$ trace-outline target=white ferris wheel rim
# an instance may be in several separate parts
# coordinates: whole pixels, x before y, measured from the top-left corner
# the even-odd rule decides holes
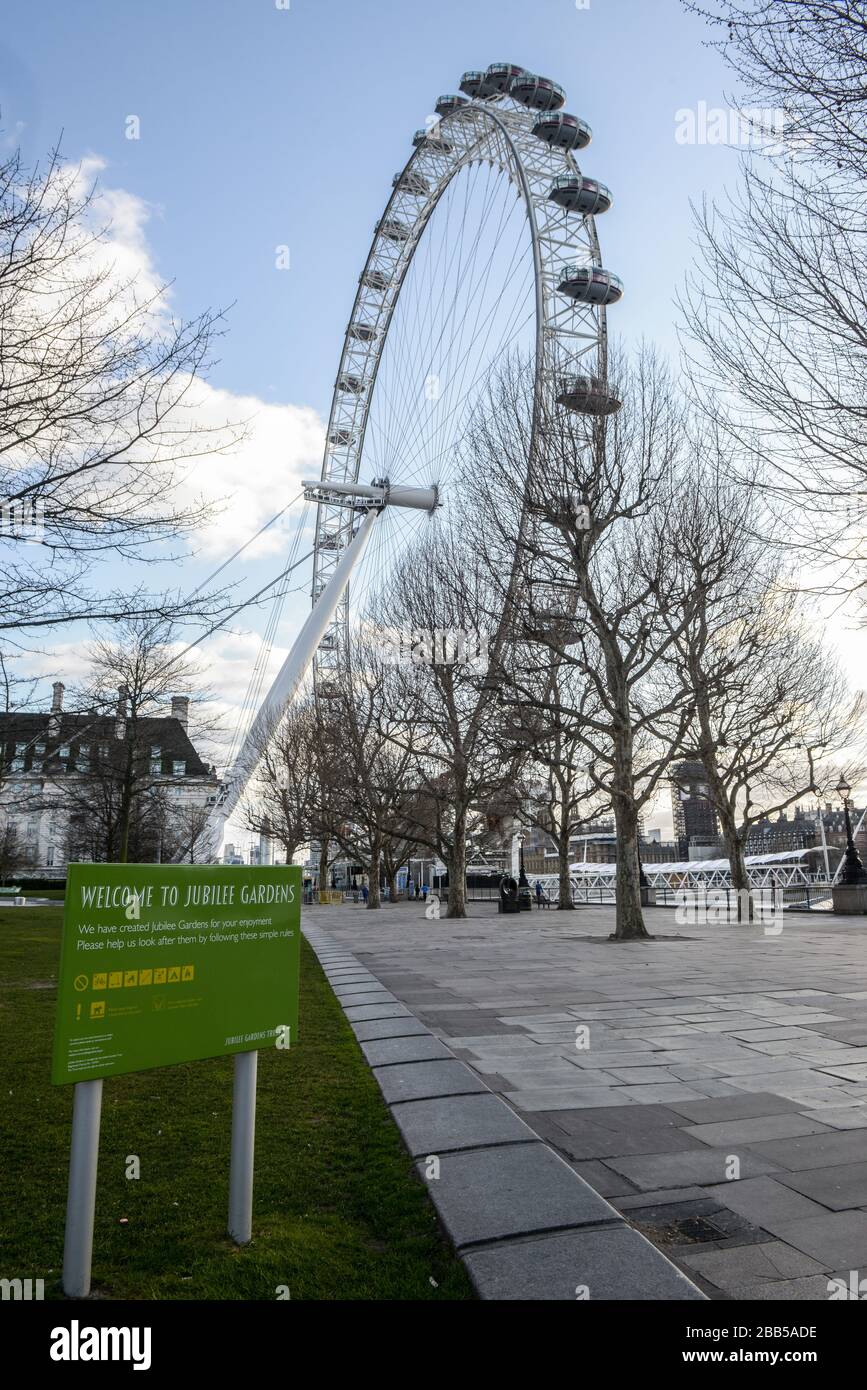
[[[558,175],[583,176],[571,150],[549,145],[532,132],[543,113],[526,109],[506,93],[464,102],[416,137],[417,147],[398,176],[372,239],[348,322],[331,401],[320,485],[360,483],[364,450],[379,371],[406,278],[435,211],[461,171],[482,160],[495,166],[514,183],[527,215],[534,282],[534,405],[530,451],[535,444],[541,408],[556,397],[558,382],[580,371],[581,361],[596,352],[597,376],[605,378],[607,350],[606,308],[601,304],[565,302],[557,291],[563,266],[578,253],[592,269],[603,269],[594,213],[572,213],[552,203],[549,194]],[[352,514],[336,503],[318,502],[311,597],[315,605],[353,536]],[[315,694],[338,672],[350,638],[348,587],[313,661]],[[576,251],[580,231],[584,235],[585,251]],[[372,330],[367,339],[357,336],[358,327]],[[385,288],[372,287],[379,275]]]

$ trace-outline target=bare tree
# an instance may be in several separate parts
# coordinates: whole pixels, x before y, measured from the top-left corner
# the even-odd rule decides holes
[[[483,484],[477,540],[492,576],[507,575],[500,592],[517,650],[529,643],[530,655],[518,656],[497,673],[516,699],[541,714],[545,734],[584,741],[589,786],[614,809],[617,838],[616,939],[647,937],[640,905],[638,833],[641,810],[655,799],[672,753],[661,734],[664,725],[675,748],[689,720],[687,691],[660,680],[661,664],[675,636],[667,616],[670,607],[667,540],[683,440],[684,412],[664,365],[645,349],[632,366],[614,356],[609,367],[624,408],[609,419],[589,419],[554,409],[544,416],[539,448],[532,454],[529,425],[532,403],[528,375],[518,362],[505,364],[471,427],[467,446]],[[579,676],[571,688],[574,704],[563,705],[563,687],[538,686],[533,648],[541,642],[550,654],[550,664],[574,669]],[[574,641],[564,641],[563,630],[573,629]]]
[[[160,797],[166,774],[162,752],[153,745],[155,720],[170,717],[172,699],[178,695],[204,703],[208,694],[197,685],[200,669],[174,645],[171,626],[151,618],[139,616],[94,639],[88,650],[90,672],[76,696],[80,709],[94,712],[94,732],[88,738],[86,759],[79,754],[78,776],[54,778],[54,789],[87,839],[101,843],[103,857],[127,863],[134,839],[136,852],[153,858],[152,840],[165,828],[166,820]],[[200,734],[214,734],[214,720],[201,718]],[[79,732],[79,746],[85,736]]]
[[[732,887],[741,892],[750,888],[744,853],[751,828],[771,813],[781,811],[806,795],[826,792],[847,753],[863,736],[863,699],[850,697],[833,654],[818,640],[779,556],[761,543],[756,524],[757,497],[754,488],[732,484],[725,449],[714,431],[701,431],[693,443],[692,466],[680,482],[670,519],[669,607],[666,615],[674,638],[662,661],[673,686],[689,689],[692,717],[688,730],[677,732],[686,745],[686,758],[704,764],[711,799],[717,811],[729,861]]]
[[[383,632],[397,632],[416,644],[415,659],[401,663],[397,668],[399,697],[413,733],[415,793],[403,801],[403,838],[428,846],[446,863],[449,877],[448,916],[466,917],[467,841],[471,811],[487,804],[499,790],[514,783],[517,772],[516,760],[505,762],[497,734],[503,719],[478,652],[472,654],[473,641],[484,643],[491,602],[488,577],[478,555],[457,529],[443,524],[404,557],[394,573],[377,619]],[[400,747],[402,734],[395,728],[391,737]],[[449,650],[438,650],[440,643],[449,644]]]
[[[18,152],[0,162],[0,532],[6,555],[0,570],[0,630],[33,631],[79,618],[125,618],[142,611],[165,614],[180,606],[137,592],[98,593],[92,582],[95,564],[111,556],[137,562],[158,556],[158,546],[190,531],[209,515],[202,500],[181,501],[179,487],[194,460],[235,443],[241,432],[232,425],[209,429],[194,421],[199,378],[208,365],[221,319],[209,311],[185,323],[168,312],[166,285],[152,289],[116,274],[107,229],[95,223],[97,212],[93,191],[81,193],[78,173],[64,164],[56,150],[44,168],[26,169]]]
[[[25,862],[25,855],[18,836],[14,826],[6,817],[4,812],[0,809],[0,881],[4,882],[21,868]]]
[[[508,707],[507,734],[530,755],[520,785],[519,814],[522,821],[543,831],[553,843],[557,855],[559,911],[573,909],[570,856],[571,842],[583,824],[608,810],[608,803],[594,784],[588,768],[588,748],[583,729],[593,698],[593,688],[583,680],[575,667],[561,659],[561,653],[539,644],[528,648],[533,654],[532,661],[522,663],[516,682],[504,684],[501,700]],[[546,625],[546,635],[556,642],[557,636]],[[572,634],[561,631],[560,637],[567,642]]]
[[[291,863],[297,850],[311,839],[321,792],[320,731],[318,727],[318,711],[310,696],[294,703],[286,713],[275,734],[262,750],[255,779],[242,808],[247,828],[259,833],[265,830],[284,848],[287,863]]]
[[[328,704],[341,731],[340,802],[344,812],[335,832],[340,846],[357,860],[369,877],[368,909],[378,909],[381,904],[381,881],[388,851],[390,887],[394,885],[397,864],[408,854],[409,846],[400,829],[406,819],[406,809],[413,795],[417,763],[412,717],[403,700],[403,685],[396,667],[388,660],[381,648],[359,635],[348,654],[338,689]]]
[[[700,257],[683,294],[684,341],[697,398],[739,441],[742,459],[762,461],[761,484],[776,524],[771,539],[796,543],[817,572],[814,582],[841,593],[864,587],[867,556],[867,274],[867,17],[862,4],[832,0],[684,0],[685,5],[719,27],[718,45],[743,89],[740,104],[769,112],[776,128],[743,157],[740,190],[724,205],[705,205],[697,214]]]

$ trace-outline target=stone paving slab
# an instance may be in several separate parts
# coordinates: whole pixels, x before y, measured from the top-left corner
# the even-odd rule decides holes
[[[487,1089],[482,1081],[462,1063],[452,1059],[445,1061],[422,1061],[374,1068],[374,1075],[387,1102],[391,1104],[402,1101],[485,1092]]]
[[[623,1216],[558,1155],[497,1095],[405,1009],[398,1017],[353,1019],[352,1025],[411,1156],[423,1159],[416,1169],[457,1249],[468,1262],[470,1253],[488,1253],[495,1266],[469,1272],[481,1297],[526,1298],[531,1284],[534,1297],[561,1297],[550,1259],[533,1264],[531,1274],[507,1255],[515,1240],[559,1230],[571,1234],[590,1226],[590,1234],[620,1233],[614,1244],[588,1246],[583,1259],[598,1288],[628,1289],[629,1293],[613,1292],[612,1297],[654,1297],[662,1287],[672,1299],[702,1299],[703,1293],[649,1243],[626,1225]],[[326,935],[314,927],[305,934],[330,967],[334,955]],[[358,1012],[350,992],[341,1002],[347,1017]]]
[[[485,1298],[509,1300],[575,1301],[579,1295],[594,1300],[700,1299],[702,1295],[672,1264],[660,1271],[654,1247],[636,1231],[621,1226],[603,1229],[552,1235],[524,1241],[513,1241],[466,1254],[465,1261],[477,1291]]]
[[[725,1250],[701,1251],[683,1257],[686,1265],[718,1287],[730,1292],[746,1290],[751,1293],[754,1286],[822,1273],[822,1266],[819,1262],[779,1241],[774,1241],[756,1245],[736,1247]]]
[[[441,1163],[440,1176],[435,1185],[437,1210],[455,1246],[459,1249],[466,1246],[532,1232],[540,1232],[578,1226],[617,1223],[619,1215],[542,1142],[445,1155]],[[418,1166],[420,1176],[424,1177],[424,1164]]]
[[[449,1059],[451,1054],[446,1046],[439,1040],[426,1033],[414,1036],[381,1039],[362,1042],[361,1048],[370,1066],[376,1067],[402,1063],[442,1059]]]
[[[443,1154],[459,1150],[535,1141],[538,1137],[518,1116],[490,1092],[463,1096],[404,1102],[392,1106],[392,1113],[409,1152],[413,1157]]]
[[[410,1007],[486,1086],[495,1090],[556,1153],[688,1272],[688,1256],[781,1244],[779,1277],[765,1267],[760,1283],[751,1283],[754,1256],[711,1262],[699,1277],[703,1288],[722,1298],[827,1298],[827,1277],[858,1266],[867,1204],[860,1165],[867,1163],[867,1007],[867,934],[862,920],[787,913],[782,936],[768,939],[753,927],[690,927],[688,934],[674,936],[671,912],[647,910],[648,928],[669,939],[646,943],[609,943],[613,913],[606,907],[586,907],[562,921],[555,912],[502,920],[486,906],[473,906],[468,921],[428,923],[419,907],[409,903],[380,913],[328,908],[309,915],[339,943],[328,969],[369,972],[353,984],[380,986]],[[739,1158],[742,1177],[726,1182],[725,1157]],[[577,1026],[589,1028],[589,1049],[575,1048]],[[820,1265],[813,1273],[794,1274],[807,1258]]]
[[[387,1002],[360,1006],[349,1005],[345,1009],[346,1016],[349,1021],[371,1021],[410,1016],[410,1011],[401,1004]]]
[[[789,1174],[780,1179],[784,1185],[834,1211],[842,1211],[857,1207],[862,1208],[867,1207],[867,1160],[857,1163],[816,1169],[796,1174]]]
[[[361,1042],[372,1040],[422,1035],[429,1036],[429,1030],[407,1012],[405,1015],[391,1019],[382,1019],[356,1022],[352,1025],[356,1038]]]

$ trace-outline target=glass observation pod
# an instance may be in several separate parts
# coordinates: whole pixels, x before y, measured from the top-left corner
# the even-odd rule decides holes
[[[507,93],[517,102],[529,108],[544,111],[556,111],[565,103],[565,90],[558,84],[549,79],[533,74],[525,72],[511,79]]]
[[[429,182],[418,173],[413,170],[408,170],[396,175],[393,180],[393,187],[399,188],[403,191],[421,196],[426,196],[430,190]]]
[[[460,84],[460,90],[470,98],[474,98],[480,95],[486,76],[485,72],[479,71],[469,71],[463,74]]]
[[[351,445],[354,440],[354,436],[350,430],[339,429],[330,433],[328,437],[329,444],[335,447],[346,447]]]
[[[526,75],[526,70],[519,65],[504,63],[494,63],[489,66],[483,78],[479,96],[486,97],[503,94],[508,90],[511,82],[515,79]]]
[[[350,337],[358,341],[365,342],[370,342],[375,340],[379,335],[379,331],[375,328],[368,324],[362,323],[354,323],[349,326],[348,333]]]
[[[362,394],[365,388],[363,380],[357,377],[345,374],[342,374],[337,381],[337,385],[340,390],[353,394],[358,395]]]
[[[533,126],[533,134],[553,147],[570,150],[584,150],[592,141],[592,130],[586,122],[579,118],[567,113],[548,113],[541,116]]]
[[[615,414],[621,407],[622,403],[599,377],[577,376],[561,380],[557,403],[581,414],[600,417]]]
[[[361,281],[365,286],[379,292],[384,292],[388,289],[391,282],[390,278],[378,270],[372,269],[363,273]]]
[[[435,110],[438,115],[443,117],[457,110],[470,104],[469,99],[465,96],[452,94],[439,96],[435,105]]]
[[[548,198],[567,210],[586,216],[597,216],[609,210],[612,205],[613,197],[609,189],[603,184],[596,180],[575,175],[561,175],[554,181]]]
[[[380,234],[393,241],[402,243],[407,241],[410,236],[410,229],[406,224],[395,218],[385,218],[378,225],[377,229]]]
[[[446,140],[434,128],[418,130],[413,137],[413,143],[416,148],[423,147],[435,153],[444,154],[450,154],[453,148],[452,144]]]
[[[593,305],[609,306],[619,301],[623,297],[624,287],[622,280],[614,273],[599,267],[587,265],[567,265],[561,268],[558,286],[558,291],[576,301]]]

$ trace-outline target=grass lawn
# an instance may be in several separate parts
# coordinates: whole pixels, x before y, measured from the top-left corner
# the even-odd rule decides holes
[[[291,1299],[472,1299],[468,1277],[442,1233],[352,1033],[310,948],[303,942],[299,1045],[286,1054],[270,1048],[260,1051],[253,1243],[240,1250],[225,1235],[231,1111],[232,1061],[221,1058],[105,1080],[93,1268],[93,1294],[107,1298],[274,1300],[279,1286],[288,1286]],[[0,1032],[2,1037],[0,1154],[4,1197],[0,1211],[0,1277],[44,1278],[46,1298],[59,1295],[73,1087],[53,1087],[49,1081],[61,919],[56,908],[0,908]],[[141,1179],[125,1177],[128,1155],[140,1157]]]

